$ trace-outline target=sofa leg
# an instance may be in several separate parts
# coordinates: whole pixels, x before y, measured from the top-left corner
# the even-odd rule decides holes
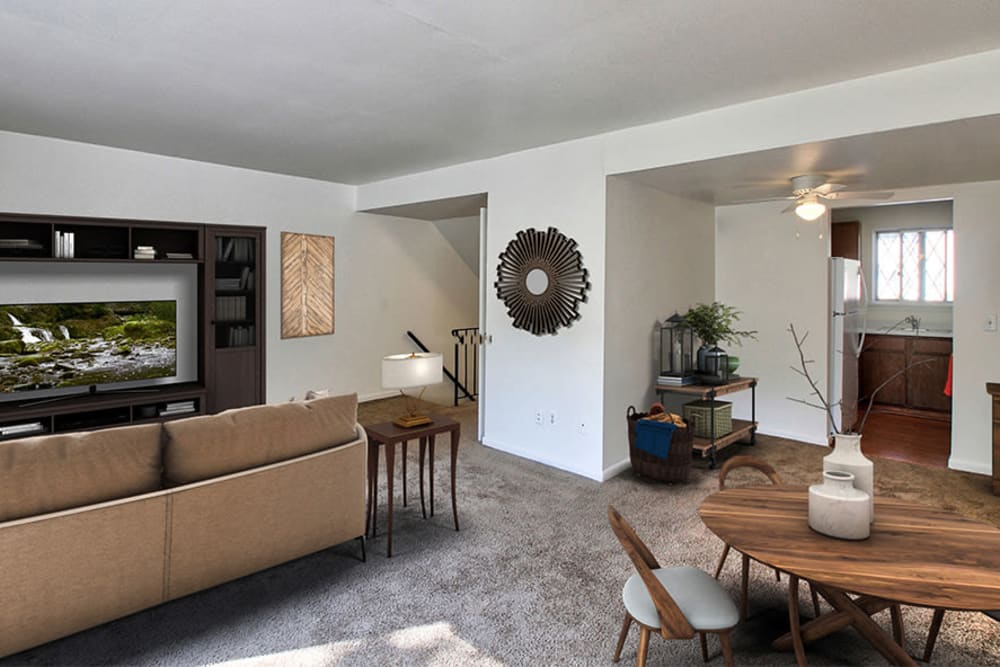
[[[361,561],[366,563],[366,540],[364,535],[355,538],[359,540],[361,549]]]

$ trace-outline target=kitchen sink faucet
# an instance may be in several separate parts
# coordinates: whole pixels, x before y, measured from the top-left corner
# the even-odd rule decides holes
[[[920,318],[914,315],[908,315],[903,321],[910,325],[913,331],[919,330],[920,326]]]

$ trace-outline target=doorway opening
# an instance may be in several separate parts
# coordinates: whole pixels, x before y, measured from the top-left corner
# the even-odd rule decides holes
[[[951,450],[951,385],[954,284],[954,241],[952,204],[951,200],[835,209],[831,221],[831,255],[858,260],[867,291],[857,365],[857,417],[854,429],[862,428],[862,448],[866,455],[946,468]]]

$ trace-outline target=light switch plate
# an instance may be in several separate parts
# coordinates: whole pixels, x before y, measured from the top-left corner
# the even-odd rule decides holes
[[[998,328],[998,317],[996,313],[992,313],[987,316],[984,323],[984,331],[996,332]]]

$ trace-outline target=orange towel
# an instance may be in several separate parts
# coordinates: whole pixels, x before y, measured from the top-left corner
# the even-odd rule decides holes
[[[953,354],[949,358],[949,365],[947,379],[945,386],[943,390],[944,395],[951,397],[953,389]]]

